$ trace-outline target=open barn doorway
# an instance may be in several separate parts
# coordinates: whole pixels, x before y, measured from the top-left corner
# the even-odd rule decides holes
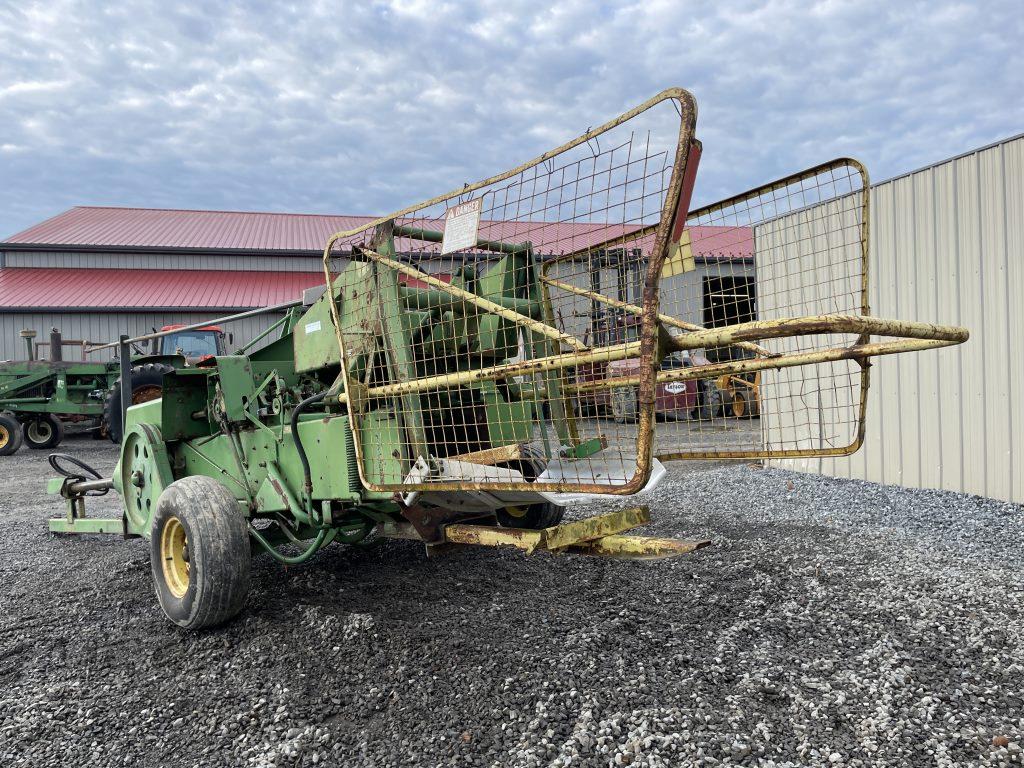
[[[718,328],[756,320],[756,290],[754,278],[750,276],[716,276],[703,278],[703,325],[707,328]],[[711,362],[722,362],[737,357],[736,353],[743,350],[733,346],[706,351]]]

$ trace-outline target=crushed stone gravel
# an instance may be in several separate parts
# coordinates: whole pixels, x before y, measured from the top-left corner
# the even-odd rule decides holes
[[[189,635],[165,621],[153,596],[146,541],[95,536],[62,539],[46,533],[45,518],[62,513],[58,500],[45,496],[46,454],[25,450],[0,460],[0,765],[15,766],[623,766],[747,765],[756,766],[1004,766],[1021,765],[1024,730],[1024,511],[1020,506],[943,492],[917,491],[745,466],[673,471],[647,499],[655,521],[644,532],[714,540],[713,546],[678,560],[631,563],[477,549],[429,559],[413,541],[387,541],[367,548],[330,546],[306,566],[286,569],[262,555],[254,560],[253,588],[242,616],[221,629]],[[71,438],[63,448],[109,473],[117,457],[109,444]],[[91,515],[118,514],[114,494],[92,502]],[[619,500],[570,510],[572,516],[629,503]]]

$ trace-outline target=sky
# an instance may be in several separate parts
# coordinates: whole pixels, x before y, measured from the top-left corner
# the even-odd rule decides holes
[[[493,174],[537,155],[673,85],[690,89],[698,103],[697,135],[705,145],[693,203],[711,202],[837,156],[852,156],[865,163],[873,180],[881,180],[1024,131],[1024,19],[1019,0],[969,3],[859,0],[700,2],[526,2],[501,0],[467,3],[396,0],[392,2],[199,3],[0,0],[0,237],[6,237],[77,204],[379,215]]]

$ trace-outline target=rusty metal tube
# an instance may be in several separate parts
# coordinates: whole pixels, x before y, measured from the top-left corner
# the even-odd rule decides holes
[[[672,338],[673,349],[685,350],[714,346],[723,346],[739,340],[756,340],[822,334],[878,335],[900,337],[905,340],[932,341],[936,344],[908,346],[909,342],[891,342],[887,345],[857,345],[858,352],[850,354],[847,347],[840,352],[848,358],[894,353],[962,343],[970,336],[965,328],[846,315],[787,318],[771,321],[755,321],[720,329],[709,329],[683,334]],[[365,397],[383,397],[456,387],[475,382],[560,369],[595,362],[609,362],[636,357],[641,353],[641,342],[632,342],[612,347],[555,355],[517,363],[507,363],[478,370],[444,374],[370,388],[365,392]],[[785,366],[780,364],[787,356],[727,363],[721,372],[733,372]],[[805,365],[827,361],[826,354],[837,354],[829,349],[809,353],[790,365]],[[339,403],[348,401],[343,393],[338,396]],[[714,374],[707,372],[694,378],[703,378]],[[718,370],[712,366],[704,366],[705,371]],[[736,367],[742,364],[759,367]]]
[[[958,344],[958,341],[931,339],[901,339],[896,341],[868,344],[857,344],[849,347],[835,348],[783,355],[767,358],[742,360],[657,372],[656,381],[662,383],[715,378],[724,374],[735,374],[778,369],[846,360],[861,360],[871,357],[941,348]],[[570,385],[566,387],[567,392],[576,393],[628,386],[637,386],[640,382],[640,376],[622,376]]]
[[[565,344],[575,350],[585,350],[587,347],[574,337],[558,330],[540,321],[506,308],[495,302],[481,297],[476,294],[448,283],[411,266],[369,249],[363,248],[358,251],[373,260],[396,271],[407,275],[477,307],[485,312],[496,315],[542,335]]]
[[[50,360],[56,362],[62,361],[62,336],[59,330],[55,327],[51,329],[49,337],[50,355]]]

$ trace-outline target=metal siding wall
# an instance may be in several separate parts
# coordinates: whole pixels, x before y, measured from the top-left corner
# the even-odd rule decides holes
[[[0,313],[0,360],[26,358],[25,344],[18,334],[24,328],[36,329],[37,333],[36,341],[47,341],[51,327],[58,327],[65,338],[104,342],[117,340],[120,334],[139,335],[169,324],[190,324],[210,319],[209,314],[183,313],[77,313],[72,314]],[[231,349],[236,349],[256,336],[281,315],[267,315],[244,319],[224,326],[225,331],[234,334]],[[112,351],[102,351],[87,357],[92,360],[112,359]],[[78,359],[78,351],[71,347],[64,347],[65,359]]]
[[[803,462],[775,461],[778,466],[913,487],[940,488],[1024,503],[1024,444],[1024,407],[1020,399],[1020,373],[1024,368],[1024,137],[1009,141],[872,188],[870,300],[873,315],[967,326],[972,338],[961,347],[875,359],[872,369],[865,447],[852,457]]]
[[[5,262],[7,267],[42,267],[108,269],[166,269],[197,270],[322,272],[323,264],[321,257],[257,255],[179,254],[125,253],[80,253],[36,251],[30,252],[7,251]]]
[[[1024,217],[1021,213],[1024,209],[1024,140],[1003,145],[1002,151],[1004,190],[1004,211],[1006,215],[1005,237],[1006,271],[1006,292],[1009,311],[1006,325],[1008,332],[1007,364],[1012,375],[1006,386],[1016,384],[1020,392],[1020,372],[1024,370],[1024,310],[1020,304],[1024,299],[1020,290],[1024,283]],[[1012,476],[1011,498],[1024,501],[1024,467],[1020,459],[1024,456],[1024,405],[1019,397],[1011,397],[1009,401],[1010,461]]]

